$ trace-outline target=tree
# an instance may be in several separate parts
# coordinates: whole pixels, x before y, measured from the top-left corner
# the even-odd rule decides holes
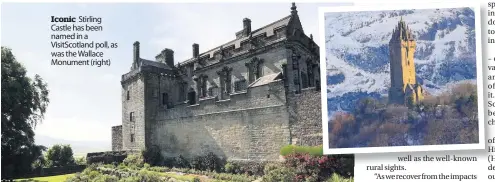
[[[75,163],[78,165],[86,165],[87,163],[86,158],[84,157],[79,157],[75,159]]]
[[[47,161],[49,167],[60,167],[73,165],[76,163],[75,162],[72,149],[70,145],[54,145],[47,151],[46,156]]]
[[[9,48],[1,47],[1,102],[1,129],[2,137],[1,141],[2,145],[1,147],[2,179],[9,179],[31,170],[32,165],[34,161],[39,160],[42,156],[42,152],[47,149],[43,146],[35,145],[34,140],[34,133],[33,128],[42,121],[45,112],[49,102],[48,96],[49,92],[46,84],[39,75],[36,75],[33,80],[26,76],[26,69],[16,59]]]

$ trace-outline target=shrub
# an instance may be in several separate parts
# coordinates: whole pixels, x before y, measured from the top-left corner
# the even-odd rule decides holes
[[[283,156],[287,156],[287,155],[299,153],[300,154],[309,154],[313,156],[322,156],[323,154],[323,147],[321,146],[300,146],[292,145],[288,145],[281,148],[280,153]]]
[[[190,163],[191,167],[191,168],[195,169],[200,170],[204,169],[204,166],[202,164],[203,157],[201,156],[196,156],[192,158]]]
[[[211,171],[215,171],[220,172],[221,168],[223,167],[223,163],[220,158],[213,153],[211,152],[209,152],[204,158],[204,165],[206,169],[207,170]]]
[[[230,173],[236,174],[240,174],[255,175],[262,176],[264,173],[264,168],[266,164],[266,162],[258,161],[231,161],[228,163],[232,163],[230,164],[233,165],[228,167],[233,167],[233,171]]]
[[[145,170],[144,168],[143,170],[139,171],[139,175],[138,176],[139,180],[137,181],[144,181],[149,182],[162,181],[159,174],[155,172]]]
[[[239,168],[235,163],[227,162],[224,167],[225,172],[230,173],[237,174],[239,170]]]
[[[326,182],[352,182],[355,180],[352,178],[345,178],[337,174],[333,174]]]
[[[224,181],[228,181],[245,182],[250,182],[256,180],[254,177],[246,175],[235,174],[221,173],[209,173],[208,176],[210,176],[215,179]]]
[[[68,178],[66,181],[69,182],[73,182],[90,181],[97,181],[97,178],[102,178],[99,176],[104,175],[98,171],[97,170],[97,165],[92,164],[92,165],[87,166],[86,169],[79,173],[73,176]],[[110,179],[109,182],[112,182]]]
[[[353,175],[353,167],[354,161],[352,156],[336,155],[338,156],[312,156],[309,154],[305,154],[297,153],[286,156],[286,160],[285,163],[286,167],[292,168],[296,170],[296,178],[299,182],[300,180],[311,181],[321,181],[327,178],[334,173],[349,176]],[[348,158],[351,157],[351,159]],[[352,164],[349,163],[352,162]]]
[[[112,176],[107,174],[101,174],[103,175],[99,175],[95,177],[92,181],[99,182],[118,182],[119,180],[116,176]]]
[[[199,170],[203,170],[220,172],[225,162],[213,153],[211,152],[204,156],[194,156],[190,163],[191,168]]]
[[[125,166],[135,169],[144,167],[145,162],[142,156],[137,154],[132,154],[134,155],[129,155],[128,157],[124,159],[123,164]]]
[[[296,177],[296,173],[294,168],[287,167],[279,164],[268,164],[267,166],[266,164],[264,171],[265,175],[264,175],[262,180],[263,182],[282,181],[293,181]]]
[[[86,162],[86,158],[84,157],[79,157],[75,159],[75,163],[78,165],[86,165],[87,163]]]
[[[179,156],[175,158],[173,166],[179,168],[185,168],[190,167],[190,165],[188,161],[184,156],[180,155]]]
[[[176,162],[175,163],[176,159],[175,157],[163,157],[162,161],[162,165],[160,166],[173,167],[174,167]]]
[[[142,155],[145,163],[147,163],[153,166],[159,165],[162,164],[163,159],[159,148],[158,146],[152,146],[148,148],[147,148],[141,152]]]

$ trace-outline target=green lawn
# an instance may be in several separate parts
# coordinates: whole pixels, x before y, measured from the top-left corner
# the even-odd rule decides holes
[[[66,174],[64,175],[50,176],[44,177],[40,177],[25,179],[20,179],[14,181],[25,182],[57,182],[61,182],[65,181],[68,177],[75,175],[76,174]]]

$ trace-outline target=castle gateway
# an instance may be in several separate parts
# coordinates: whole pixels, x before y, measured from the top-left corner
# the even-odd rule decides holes
[[[305,145],[321,145],[322,141],[319,48],[311,36],[306,35],[300,22],[295,4],[293,2],[290,15],[256,30],[251,30],[251,20],[246,18],[242,21],[243,29],[235,33],[235,39],[206,52],[200,53],[198,44],[192,44],[192,58],[175,65],[173,49],[165,49],[155,57],[155,61],[141,58],[139,42],[134,43],[134,52],[132,66],[129,72],[122,76],[122,125],[112,127],[112,151],[138,151],[151,147],[158,147],[164,157],[175,157],[180,154],[186,157],[199,156],[211,152],[230,160],[277,160],[280,148],[288,144]]]

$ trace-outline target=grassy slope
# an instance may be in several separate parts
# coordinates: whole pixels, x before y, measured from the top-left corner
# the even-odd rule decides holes
[[[44,177],[39,177],[27,179],[19,179],[14,181],[24,182],[22,181],[28,181],[51,182],[61,182],[65,181],[68,177],[75,175],[76,174],[67,174],[65,175],[50,176]]]

